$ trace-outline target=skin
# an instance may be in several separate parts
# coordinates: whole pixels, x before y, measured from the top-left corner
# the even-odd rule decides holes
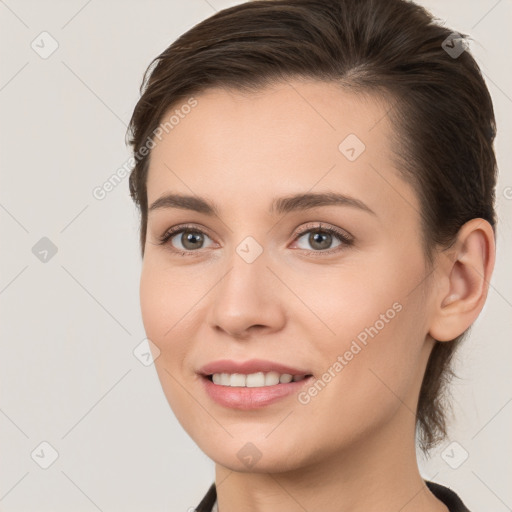
[[[421,248],[419,202],[414,190],[400,178],[393,165],[389,139],[393,130],[385,114],[389,106],[383,99],[349,92],[329,83],[296,80],[248,93],[213,88],[195,96],[199,104],[152,149],[147,185],[149,205],[168,192],[198,195],[219,205],[219,217],[173,207],[150,211],[140,286],[141,311],[147,336],[160,351],[154,363],[167,399],[181,425],[215,464],[219,510],[223,512],[361,511],[446,512],[447,508],[425,487],[416,462],[414,413],[426,364],[435,339],[447,342],[463,332],[475,320],[484,305],[494,261],[494,237],[489,223],[475,218],[462,227],[452,250],[438,253],[434,269],[428,269]],[[365,328],[371,326],[397,302],[402,308],[309,403],[301,405],[294,394],[258,410],[242,411],[220,406],[206,395],[197,372],[203,364],[219,359],[267,359],[307,370],[319,379]],[[330,205],[278,215],[267,212],[273,198],[304,192],[339,192],[364,202],[375,214],[349,206]],[[204,242],[184,256],[181,233],[162,246],[157,243],[170,227],[188,223],[206,234]],[[317,232],[319,223],[348,232],[354,241],[348,246],[334,236],[328,249],[317,248],[307,237]],[[254,238],[264,251],[252,264],[241,258],[235,249],[248,235]],[[367,148],[351,163],[337,147],[352,132]],[[236,454],[250,441],[262,456],[251,468]]]

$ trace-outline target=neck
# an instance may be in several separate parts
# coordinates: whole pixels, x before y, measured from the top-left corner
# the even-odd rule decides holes
[[[328,460],[324,458],[305,467],[277,473],[268,472],[250,473],[237,472],[216,463],[216,483],[219,512],[289,512],[321,510],[325,512],[412,512],[449,512],[446,506],[435,497],[426,486],[417,466],[414,431],[414,418],[408,408],[401,406],[395,418],[377,432],[362,437],[361,441],[351,444],[350,448],[337,450]],[[408,427],[404,433],[404,425]]]

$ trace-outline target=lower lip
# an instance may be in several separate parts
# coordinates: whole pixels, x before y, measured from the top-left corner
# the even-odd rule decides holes
[[[281,399],[298,392],[305,384],[310,382],[312,376],[307,377],[300,381],[287,383],[282,383],[270,386],[260,387],[232,387],[215,384],[208,378],[203,376],[202,379],[206,392],[213,401],[225,407],[237,409],[254,409],[261,408],[276,402]]]

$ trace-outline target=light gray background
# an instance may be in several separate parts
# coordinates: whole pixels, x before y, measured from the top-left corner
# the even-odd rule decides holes
[[[167,404],[153,366],[144,366],[132,352],[145,337],[140,314],[138,290],[140,267],[137,212],[130,199],[127,178],[101,201],[94,198],[91,190],[101,185],[125,163],[130,154],[124,144],[125,128],[138,97],[138,87],[147,64],[183,32],[221,8],[240,3],[219,0],[85,1],[0,0],[0,122],[1,175],[0,202],[1,248],[0,303],[1,308],[0,403],[0,511],[184,511],[196,505],[214,478],[213,465],[181,428]],[[497,192],[499,219],[497,263],[486,305],[458,359],[459,382],[453,383],[455,414],[448,441],[435,450],[430,461],[421,461],[423,476],[454,487],[472,511],[487,510],[498,512],[512,510],[511,471],[511,446],[512,392],[510,383],[512,296],[511,290],[512,210],[511,136],[512,84],[510,64],[512,0],[426,0],[421,2],[452,28],[472,35],[471,49],[483,70],[494,101],[498,124],[497,153],[501,170]],[[60,47],[45,60],[30,47],[43,30],[49,32]],[[44,264],[31,250],[42,237],[48,237],[59,251]],[[470,456],[458,469],[452,469],[442,458],[443,451],[456,459],[462,458],[461,446]],[[51,443],[59,457],[47,470],[39,466],[51,453],[41,442]]]

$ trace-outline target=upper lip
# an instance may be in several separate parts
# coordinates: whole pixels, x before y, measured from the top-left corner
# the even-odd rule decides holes
[[[208,363],[200,368],[198,373],[207,376],[217,373],[231,373],[248,374],[260,372],[267,372],[274,371],[280,374],[303,375],[310,375],[311,373],[307,370],[297,368],[271,361],[259,359],[254,359],[243,361],[225,360],[218,360]]]

